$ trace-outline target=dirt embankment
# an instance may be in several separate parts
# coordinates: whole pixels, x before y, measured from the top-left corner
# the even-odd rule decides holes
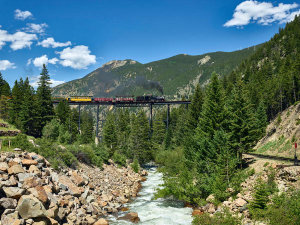
[[[146,175],[145,170],[140,174],[136,173],[129,167],[118,168],[111,160],[111,165],[104,165],[102,170],[81,163],[78,170],[64,169],[59,173],[52,169],[49,163],[46,159],[41,156],[34,153],[10,153],[1,153],[0,160],[0,212],[2,225],[19,224],[90,224],[109,224],[105,219],[106,215],[118,212],[122,207],[123,204],[128,202],[131,197],[135,197],[141,185],[140,182],[145,179],[141,175]]]
[[[255,147],[257,153],[293,158],[295,149],[294,148],[294,142],[300,143],[300,103],[290,107],[282,112],[283,113],[278,114],[277,118],[272,121],[268,126],[266,130],[266,136],[259,141]],[[300,156],[300,149],[299,152],[299,158]]]

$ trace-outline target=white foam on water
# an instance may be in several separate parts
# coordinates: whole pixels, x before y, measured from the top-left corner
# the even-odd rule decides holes
[[[129,212],[137,212],[140,219],[140,222],[137,224],[146,225],[190,225],[192,222],[192,215],[191,217],[192,209],[190,208],[184,208],[182,202],[174,200],[164,199],[158,199],[154,200],[154,195],[162,183],[163,185],[163,177],[162,173],[157,172],[157,168],[151,168],[148,172],[147,180],[142,183],[142,188],[139,193],[137,198],[130,203],[124,206],[129,208]],[[109,219],[111,225],[128,225],[133,223],[126,221],[118,220],[114,217],[112,215]],[[127,212],[123,213],[120,213],[119,216],[125,215]]]

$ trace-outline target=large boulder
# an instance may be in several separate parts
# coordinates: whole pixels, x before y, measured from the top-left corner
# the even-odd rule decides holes
[[[244,199],[240,197],[241,198],[236,199],[234,202],[234,204],[238,207],[242,207],[248,203],[244,200]]]
[[[25,190],[17,187],[3,187],[3,190],[8,198],[10,198],[19,199],[25,192]]]
[[[118,218],[120,220],[124,220],[129,221],[134,223],[138,223],[140,220],[140,218],[139,218],[137,213],[135,212],[131,212],[122,217]]]
[[[12,175],[10,174],[16,174],[23,173],[25,172],[21,165],[17,164],[13,165],[8,169],[8,174]]]
[[[0,162],[0,171],[4,171],[4,172],[8,170],[8,168],[9,168],[7,163],[5,162]]]
[[[58,181],[60,188],[64,189],[65,190],[69,190],[72,195],[79,197],[82,193],[83,192],[81,188],[77,187],[68,177],[63,175],[59,177],[59,181]]]
[[[25,219],[41,217],[47,217],[47,212],[42,203],[35,197],[31,195],[24,195],[19,199],[17,210],[22,218]]]
[[[27,166],[36,165],[39,163],[37,161],[29,159],[23,159],[22,161],[22,165]]]
[[[2,215],[1,218],[1,225],[19,225],[23,224],[21,220],[18,219],[18,212],[13,210],[14,209],[6,209]]]

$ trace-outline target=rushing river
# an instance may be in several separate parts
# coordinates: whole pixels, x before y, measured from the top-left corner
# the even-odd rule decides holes
[[[162,173],[157,172],[157,168],[150,168],[148,172],[147,180],[142,183],[142,188],[139,193],[138,197],[131,202],[124,206],[129,208],[129,212],[137,212],[140,219],[140,222],[137,224],[148,225],[187,225],[191,224],[192,220],[192,209],[188,208],[184,208],[183,202],[165,199],[161,199],[153,200],[157,188],[159,188],[163,181]],[[120,220],[116,220],[116,218],[110,217],[110,224],[119,225],[127,225],[132,223],[126,221]],[[125,215],[126,212],[118,214],[120,216]]]

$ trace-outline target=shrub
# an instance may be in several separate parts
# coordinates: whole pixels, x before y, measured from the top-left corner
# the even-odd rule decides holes
[[[124,166],[125,168],[126,164],[126,158],[125,156],[121,154],[116,151],[113,155],[112,159],[113,159],[114,162],[121,166]]]
[[[53,141],[56,141],[59,135],[59,130],[61,125],[60,124],[58,120],[56,119],[51,120],[48,124],[47,122],[46,126],[43,128],[42,132],[43,134],[43,138],[44,137]]]
[[[216,213],[212,216],[209,215],[211,214],[205,213],[200,216],[196,216],[191,224],[196,225],[237,225],[242,224],[241,219],[236,216],[234,216],[227,210],[223,213],[219,213],[221,212]]]
[[[90,146],[84,145],[86,146],[83,146],[73,145],[69,147],[69,151],[80,161],[87,164],[92,164],[96,166],[101,168],[103,163],[103,162],[102,158],[96,155],[94,149]]]
[[[19,134],[18,134],[12,142],[13,147],[23,149],[21,150],[26,150],[28,151],[33,147],[29,141],[28,140],[27,135],[21,133]]]
[[[109,152],[105,146],[103,145],[99,145],[94,147],[95,154],[103,160],[103,162],[108,163],[109,157]]]
[[[139,168],[140,168],[138,160],[136,158],[133,160],[133,164],[132,162],[131,166],[134,171],[134,172],[138,173],[139,172]]]

